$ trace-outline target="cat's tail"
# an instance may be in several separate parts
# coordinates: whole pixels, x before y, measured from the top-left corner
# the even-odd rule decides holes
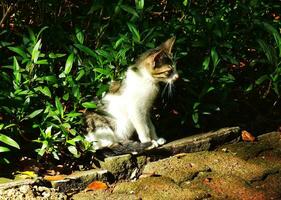
[[[145,152],[145,151],[150,149],[153,148],[153,142],[139,143],[141,142],[133,141],[125,141],[127,142],[118,143],[111,145],[113,146],[103,148],[95,151],[97,152],[95,153],[102,155],[106,157],[119,155],[126,154],[140,154]]]

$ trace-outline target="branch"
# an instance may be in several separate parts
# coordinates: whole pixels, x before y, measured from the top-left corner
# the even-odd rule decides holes
[[[7,18],[9,14],[12,10],[12,5],[10,5],[5,13],[4,12],[4,6],[3,8],[3,12],[4,14],[0,22],[0,27],[2,27],[2,25],[5,21]]]

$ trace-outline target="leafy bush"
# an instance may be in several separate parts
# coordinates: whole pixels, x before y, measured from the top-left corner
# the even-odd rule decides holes
[[[18,1],[1,3],[2,10],[0,52],[1,63],[0,68],[0,150],[2,163],[16,158],[15,153],[19,156],[25,155],[59,159],[67,157],[79,158],[91,147],[83,138],[83,123],[82,114],[85,109],[95,110],[96,98],[100,98],[108,88],[108,81],[122,78],[123,74],[139,53],[158,44],[172,35],[176,35],[175,58],[182,80],[176,84],[176,92],[168,106],[159,103],[155,112],[161,116],[159,124],[164,120],[168,120],[172,127],[170,119],[175,122],[174,127],[181,138],[184,132],[191,130],[198,131],[229,125],[236,125],[255,130],[271,129],[280,124],[281,62],[280,18],[277,11],[281,9],[279,3],[253,0],[249,1],[151,1],[138,0],[132,1],[119,0],[115,2],[98,0],[78,2],[74,1]]]

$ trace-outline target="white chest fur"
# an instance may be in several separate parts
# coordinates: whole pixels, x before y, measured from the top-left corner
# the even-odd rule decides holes
[[[115,135],[117,140],[127,140],[131,138],[132,134],[136,131],[138,135],[141,142],[147,142],[156,139],[155,129],[150,119],[150,112],[152,105],[159,90],[159,86],[153,80],[145,69],[136,71],[129,69],[127,72],[125,80],[120,93],[114,94],[107,94],[104,99],[107,105],[106,111],[112,115],[116,120],[116,126]]]

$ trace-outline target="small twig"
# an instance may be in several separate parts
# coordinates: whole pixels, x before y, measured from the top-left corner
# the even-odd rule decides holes
[[[268,85],[267,89],[263,95],[263,98],[266,98],[270,92],[272,85],[272,80],[270,80]]]
[[[0,22],[0,27],[2,27],[2,25],[7,18],[12,9],[12,6],[10,5],[5,13],[4,12],[4,6],[3,8],[3,12],[4,14]]]

